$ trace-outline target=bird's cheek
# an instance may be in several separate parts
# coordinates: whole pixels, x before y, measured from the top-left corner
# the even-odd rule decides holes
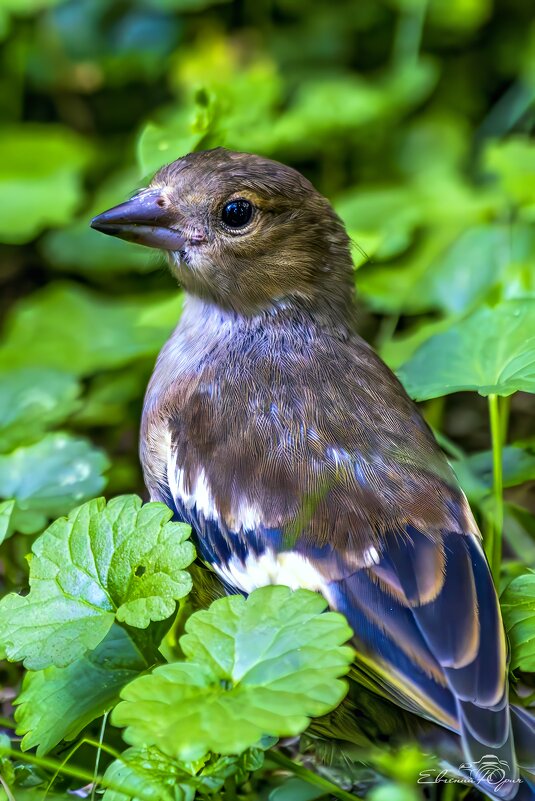
[[[180,280],[186,272],[186,274],[201,276],[206,272],[209,272],[209,260],[206,247],[203,243],[186,240],[183,246],[180,250],[174,251],[168,254],[170,266],[173,273],[174,272]]]

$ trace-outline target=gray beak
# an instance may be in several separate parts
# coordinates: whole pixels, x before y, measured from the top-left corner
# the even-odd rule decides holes
[[[171,227],[172,217],[162,196],[161,189],[143,190],[131,199],[96,216],[91,222],[91,227],[100,232],[150,247],[173,251],[180,251],[184,245],[185,240],[181,232]]]

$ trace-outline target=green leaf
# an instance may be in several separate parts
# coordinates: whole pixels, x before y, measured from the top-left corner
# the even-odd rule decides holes
[[[112,784],[114,789],[106,789],[102,801],[194,801],[195,789],[187,785],[188,776],[183,766],[154,749],[144,748],[128,748],[121,756],[121,760],[116,760],[109,765],[104,776],[104,784]]]
[[[535,571],[530,571],[512,580],[506,588],[501,597],[502,612],[511,648],[511,669],[519,669],[530,672],[535,672]]]
[[[276,111],[281,92],[281,82],[274,62],[263,53],[245,52],[238,42],[231,40],[219,31],[208,29],[195,46],[183,49],[173,65],[171,80],[182,97],[193,98],[186,103],[182,102],[179,112],[174,111],[164,124],[164,136],[159,139],[159,161],[157,165],[157,148],[150,148],[154,158],[153,165],[158,166],[188,150],[187,138],[194,137],[193,149],[224,145],[233,149],[267,154],[272,148],[274,137],[274,124],[279,115]]]
[[[385,110],[385,97],[379,88],[356,74],[344,74],[335,78],[325,77],[304,79],[300,84],[293,103],[286,113],[278,117],[272,131],[272,144],[287,151],[301,149],[301,153],[310,154],[319,153],[326,142],[332,147],[330,139],[333,135],[339,137],[346,136],[357,129],[378,119]]]
[[[363,247],[369,256],[378,259],[389,259],[401,253],[410,245],[415,230],[420,222],[421,210],[409,190],[403,187],[370,187],[356,189],[341,196],[336,203],[336,210],[346,225],[351,237]]]
[[[15,500],[8,500],[0,504],[0,545],[7,536],[10,528],[10,523],[15,504]]]
[[[88,442],[65,433],[58,432],[47,435],[37,443],[19,448],[6,455],[0,455],[0,497],[16,499],[16,506],[13,516],[13,525],[22,533],[34,533],[42,529],[50,519],[67,513],[75,506],[99,493],[107,482],[102,473],[109,467],[105,454],[91,446]]]
[[[530,137],[518,135],[498,142],[492,142],[487,146],[484,156],[484,162],[487,169],[498,176],[502,187],[509,197],[522,206],[531,206],[529,218],[533,221],[535,214],[535,146]]]
[[[163,124],[151,122],[147,123],[140,135],[138,143],[138,157],[141,170],[144,175],[151,175],[165,164],[195,150],[202,140],[205,134],[204,130],[194,130],[197,119],[194,112],[182,112]]]
[[[415,788],[405,785],[389,782],[380,785],[372,789],[368,796],[369,801],[421,801],[422,796],[419,791]]]
[[[23,660],[27,668],[37,670],[52,666],[65,667],[98,645],[105,637],[115,620],[137,628],[146,628],[151,621],[165,620],[173,613],[177,600],[187,595],[191,587],[190,575],[184,570],[195,557],[194,547],[188,540],[189,526],[169,521],[173,513],[162,503],[150,503],[143,506],[137,495],[114,498],[106,505],[104,499],[93,500],[72,511],[67,519],[56,520],[34,543],[30,563],[30,593],[26,596],[10,594],[0,602],[0,639],[10,660]]]
[[[81,377],[97,371],[121,366],[141,357],[154,356],[158,351],[176,324],[183,300],[178,292],[170,297],[161,295],[140,297],[134,300],[110,300],[83,289],[79,285],[54,283],[43,290],[34,293],[12,309],[6,328],[3,345],[0,349],[0,367],[10,368],[29,365],[55,368]]]
[[[319,788],[296,777],[291,777],[283,782],[282,784],[272,790],[269,795],[269,801],[313,801],[319,798],[325,797],[326,793],[325,788]]]
[[[87,273],[94,276],[97,271],[107,275],[111,272],[120,274],[128,271],[145,272],[159,268],[162,258],[155,252],[110,236],[104,236],[89,226],[89,220],[100,212],[124,201],[139,185],[139,177],[136,170],[131,169],[111,175],[101,186],[91,205],[73,224],[68,227],[48,232],[41,243],[41,248],[46,258],[54,267],[76,273]]]
[[[531,512],[517,504],[508,501],[504,503],[504,532],[508,544],[516,558],[523,561],[521,562],[529,567],[535,567],[535,518]],[[488,511],[491,520],[494,512],[494,506],[490,501]]]
[[[80,387],[70,374],[35,367],[37,368],[23,368],[0,372],[0,453],[12,450],[19,445],[35,441],[49,428],[66,419],[75,408]]]
[[[140,400],[143,397],[150,373],[150,368],[136,369],[130,365],[122,369],[95,375],[88,384],[84,397],[84,401],[74,416],[73,421],[76,426],[94,426],[117,427],[124,423],[128,407],[135,403],[136,411]],[[118,460],[116,456],[113,465],[114,469],[117,465]]]
[[[71,219],[82,196],[81,172],[89,157],[89,149],[85,142],[70,130],[59,126],[30,124],[0,129],[0,151],[3,155],[0,167],[0,202],[2,209],[0,220],[0,241],[17,244],[29,241],[47,226],[63,225]]]
[[[163,666],[131,683],[121,694],[123,700],[113,712],[113,724],[127,727],[123,737],[133,746],[154,745],[168,755],[187,760],[200,758],[210,751],[222,754],[237,754],[258,743],[262,735],[285,736],[296,735],[306,728],[310,717],[324,714],[340,702],[348,688],[339,677],[346,673],[353,657],[352,649],[341,645],[351,637],[351,630],[341,615],[331,612],[323,613],[327,605],[322,597],[309,591],[270,586],[256,590],[247,598],[233,596],[216,600],[208,610],[194,613],[186,623],[186,633],[179,642],[188,660]]]
[[[62,0],[2,0],[2,5],[3,9],[10,11],[18,15],[23,14],[30,14],[51,6],[57,5]]]
[[[436,27],[449,29],[455,32],[461,32],[465,29],[470,29],[479,27],[488,19],[492,12],[492,5],[491,0],[449,0],[448,4],[440,0],[431,0],[429,7],[429,23]]]
[[[409,360],[421,345],[435,335],[447,330],[455,324],[455,317],[447,317],[447,318],[427,320],[421,318],[412,326],[404,331],[399,335],[387,340],[380,346],[380,355],[392,370],[396,370],[402,365]]]
[[[508,263],[517,254],[511,251],[510,242],[515,241],[510,226],[490,225],[477,225],[464,229],[467,221],[463,220],[449,227],[442,222],[441,230],[433,230],[402,263],[368,264],[357,274],[359,290],[377,310],[389,312],[403,312],[411,314],[440,310],[447,314],[458,314],[468,311],[484,298],[504,273]],[[414,193],[408,194],[405,208],[391,216],[386,208],[382,227],[387,231],[404,220],[409,230],[422,222],[426,205],[422,197],[417,201]],[[384,254],[379,250],[376,256],[386,258],[391,255],[388,251]],[[401,239],[405,248],[410,242]],[[518,230],[520,239],[523,232]]]
[[[419,283],[417,292],[420,299],[424,299],[427,309],[439,309],[449,314],[458,314],[471,308],[482,299],[498,278],[506,263],[503,255],[509,251],[512,234],[510,226],[490,225],[480,225],[464,230],[451,246],[432,263]]]
[[[154,5],[158,8],[164,10],[175,10],[181,12],[197,12],[218,5],[229,2],[231,0],[149,0],[150,4]]]
[[[463,489],[471,501],[478,502],[493,489],[493,476],[492,451],[488,450],[468,456],[461,460],[455,460],[451,462],[452,466]],[[502,454],[503,486],[507,488],[519,485],[527,481],[535,479],[535,454],[530,449],[513,446],[503,447]]]
[[[104,778],[105,782],[113,783],[114,789],[107,789],[102,801],[128,801],[132,796],[132,790],[137,790],[138,795],[133,795],[133,801],[153,801],[190,801],[198,790],[204,793],[216,793],[222,788],[227,778],[235,776],[237,782],[243,781],[249,772],[259,769],[263,762],[263,752],[258,749],[249,750],[239,757],[231,756],[214,756],[194,762],[179,762],[170,758],[154,748],[142,747],[128,749],[121,755],[121,759],[112,763],[107,770]],[[125,793],[118,790],[124,786]]]
[[[24,678],[22,690],[15,702],[17,706],[15,717],[18,735],[25,734],[20,747],[24,750],[37,747],[37,754],[46,754],[62,740],[72,741],[88,723],[102,715],[117,702],[120,690],[142,671],[147,669],[148,665],[123,629],[115,623],[104,639],[97,647],[66,667],[60,668],[52,666],[36,672],[27,672]]]
[[[409,394],[417,400],[423,400],[459,391],[476,391],[485,396],[492,393],[506,396],[518,391],[535,392],[535,299],[524,299],[507,301],[493,308],[486,306],[477,309],[473,314],[442,333],[427,340],[407,363],[397,372]]]
[[[203,89],[199,89],[190,102],[169,114],[164,115],[163,120],[156,122],[148,122],[140,134],[137,150],[138,161],[143,175],[151,175],[162,166],[167,163],[196,150],[201,144],[213,127],[217,112],[217,108],[213,94]]]

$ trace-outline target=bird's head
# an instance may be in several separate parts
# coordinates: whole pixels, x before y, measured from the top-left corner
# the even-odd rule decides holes
[[[190,154],[160,169],[147,188],[141,190],[130,200],[95,217],[90,225],[99,231],[167,252],[172,271],[187,292],[241,313],[253,314],[285,302],[327,306],[342,313],[348,309],[352,300],[352,267],[348,237],[342,224],[330,205],[299,172],[280,163],[253,155],[218,149]]]

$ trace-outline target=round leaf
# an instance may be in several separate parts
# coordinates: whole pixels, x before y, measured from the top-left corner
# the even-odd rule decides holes
[[[137,495],[114,498],[107,506],[102,498],[91,501],[72,511],[69,517],[57,520],[34,543],[30,565],[30,593],[25,597],[12,593],[0,602],[0,642],[11,660],[24,660],[26,667],[36,670],[50,666],[65,667],[101,643],[116,619],[136,628],[146,628],[151,621],[166,620],[174,611],[176,602],[191,590],[191,579],[185,569],[195,558],[194,546],[188,540],[189,526],[169,521],[173,513],[162,503],[150,503],[143,506]]]
[[[81,376],[90,374],[99,370],[121,366],[144,356],[154,356],[162,346],[176,322],[181,309],[181,295],[144,297],[134,300],[108,300],[75,285],[56,283],[22,301],[12,311],[0,352],[0,367],[10,368],[29,365],[46,366]]]
[[[36,444],[20,447],[6,455],[0,456],[0,497],[16,499],[16,505],[13,515],[13,527],[24,533],[34,533],[42,529],[50,519],[69,512],[74,506],[100,492],[107,483],[103,473],[108,467],[108,460],[104,453],[91,446],[88,442],[65,433],[58,432],[46,436]]]
[[[535,392],[535,298],[507,301],[493,308],[486,306],[480,308],[470,316],[442,333],[432,337],[423,344],[414,355],[399,371],[399,376],[411,396],[419,401],[459,391],[476,391],[483,395],[495,394],[507,396],[517,391]]]
[[[199,758],[210,751],[223,754],[239,753],[258,742],[263,735],[284,736],[296,735],[307,727],[310,717],[322,715],[336,706],[346,693],[346,684],[338,678],[346,673],[353,658],[353,649],[341,645],[351,637],[351,630],[342,616],[333,612],[323,613],[327,605],[322,597],[309,591],[270,586],[256,590],[247,598],[232,596],[216,600],[208,610],[197,612],[188,619],[180,645],[189,660],[163,666],[131,683],[122,693],[123,700],[114,711],[114,724],[127,727],[124,737],[132,745],[154,745],[169,755],[186,760]]]
[[[71,375],[57,371],[40,368],[21,368],[0,373],[0,452],[7,452],[22,444],[31,442],[38,438],[50,427],[65,419],[74,410],[80,386]]]
[[[37,754],[45,754],[63,740],[73,740],[86,725],[106,712],[117,699],[120,689],[148,666],[124,630],[117,625],[113,625],[107,636],[96,648],[65,668],[51,667],[35,672],[27,672],[24,678],[22,691],[15,702],[17,706],[15,716],[18,734],[24,734],[22,749],[27,750],[37,746]]]

